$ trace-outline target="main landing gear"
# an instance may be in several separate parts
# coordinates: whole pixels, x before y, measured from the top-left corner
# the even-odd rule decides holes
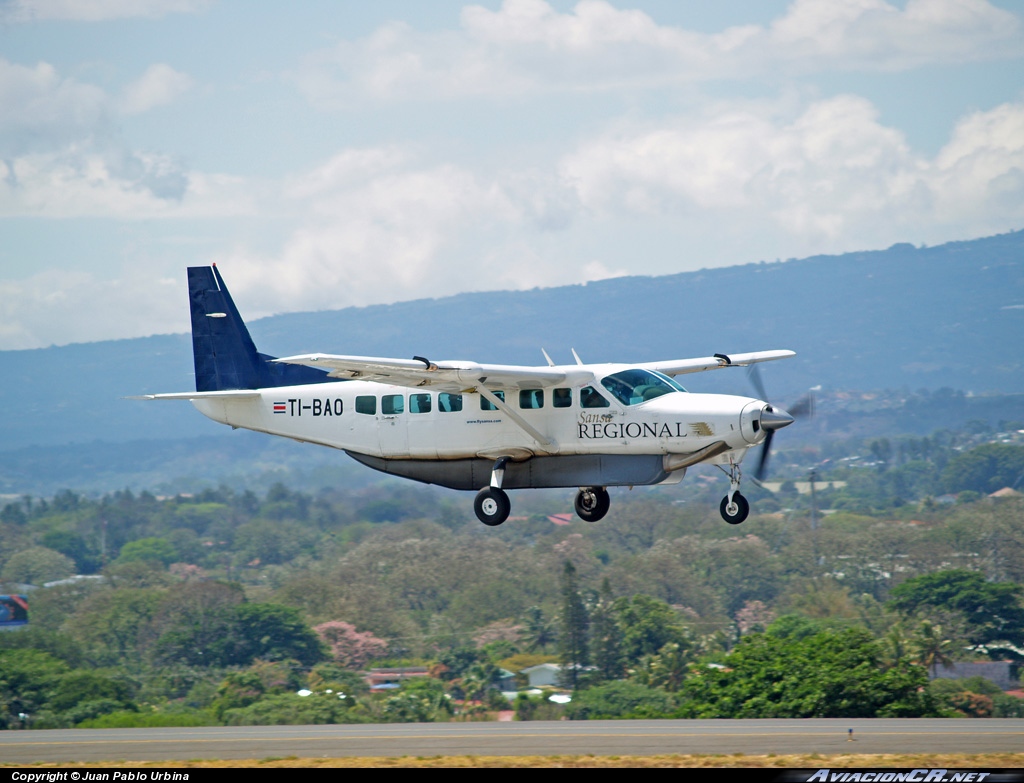
[[[509,515],[511,506],[510,500],[506,492],[502,490],[505,468],[510,458],[506,456],[497,459],[492,469],[490,485],[480,490],[477,495],[474,502],[474,510],[479,520],[489,526],[497,526],[505,522]]]
[[[598,521],[606,515],[610,506],[610,497],[605,487],[585,487],[580,489],[575,498],[574,503],[575,510],[578,516],[585,521],[592,522]]]
[[[474,503],[474,511],[481,522],[489,526],[499,526],[508,519],[511,506],[509,496],[502,488],[505,469],[510,457],[501,457],[493,465],[490,485],[478,491]],[[608,512],[610,505],[609,493],[605,487],[582,487],[577,493],[574,503],[576,512],[581,519],[590,522],[595,522],[603,518]]]
[[[743,522],[749,514],[749,503],[739,491],[741,476],[740,466],[731,462],[727,472],[723,466],[718,466],[729,475],[730,483],[730,491],[722,500],[720,506],[720,514],[727,523],[735,525]]]

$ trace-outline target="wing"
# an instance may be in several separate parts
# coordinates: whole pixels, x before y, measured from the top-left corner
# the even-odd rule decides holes
[[[275,362],[302,365],[330,370],[329,377],[366,380],[408,387],[428,387],[439,391],[462,392],[481,386],[491,389],[532,389],[553,386],[567,381],[567,374],[561,368],[481,364],[465,361],[446,361],[435,363],[423,358],[405,359],[332,355],[318,353],[279,358]]]
[[[746,366],[757,363],[787,358],[795,356],[795,352],[788,350],[773,350],[732,355],[716,354],[710,357],[652,362],[636,365],[644,369],[654,370],[670,376],[723,368],[733,366]]]

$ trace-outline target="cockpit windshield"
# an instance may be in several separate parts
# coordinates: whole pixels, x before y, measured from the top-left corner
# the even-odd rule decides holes
[[[601,383],[610,393],[624,405],[635,405],[672,392],[685,392],[684,388],[671,378],[660,373],[639,369],[632,369],[619,372],[605,377]]]

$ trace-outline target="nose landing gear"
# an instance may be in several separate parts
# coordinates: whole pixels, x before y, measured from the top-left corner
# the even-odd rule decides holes
[[[727,473],[730,480],[730,491],[722,500],[720,506],[720,514],[727,523],[735,525],[743,522],[749,514],[749,503],[739,491],[741,478],[741,472],[738,464],[730,463]],[[725,467],[719,466],[724,471]]]

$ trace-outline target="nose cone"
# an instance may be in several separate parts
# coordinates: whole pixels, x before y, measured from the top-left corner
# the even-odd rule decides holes
[[[766,430],[773,431],[783,428],[794,422],[794,417],[785,411],[779,410],[774,410],[769,407],[762,411],[760,419],[761,427]]]

